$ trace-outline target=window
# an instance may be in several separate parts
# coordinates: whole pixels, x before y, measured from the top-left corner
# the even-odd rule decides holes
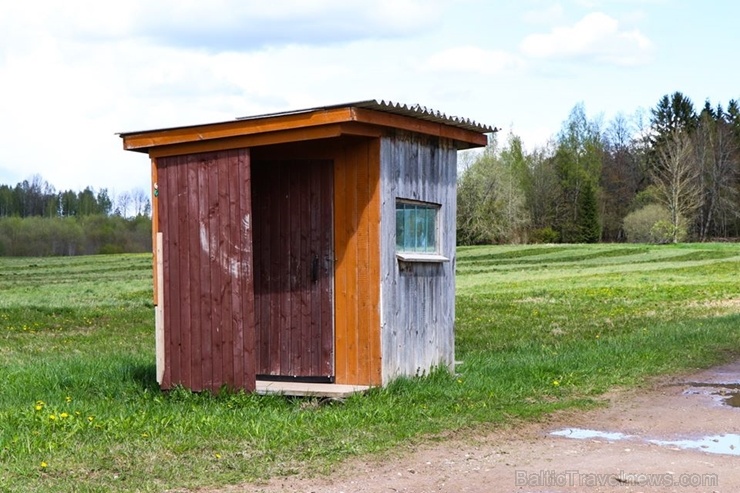
[[[448,259],[439,255],[438,232],[438,214],[441,206],[435,204],[402,200],[396,200],[396,249],[398,258],[405,261],[444,261]]]

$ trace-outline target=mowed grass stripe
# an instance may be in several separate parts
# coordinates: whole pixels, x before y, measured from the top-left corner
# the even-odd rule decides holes
[[[681,251],[666,250],[658,252],[636,252],[624,254],[626,252],[613,252],[609,255],[603,255],[594,254],[587,256],[558,256],[543,255],[528,258],[524,261],[517,261],[513,260],[501,261],[494,259],[472,261],[458,260],[457,274],[471,274],[512,270],[540,269],[556,263],[561,267],[575,266],[580,267],[586,266],[621,265],[628,263],[638,264],[651,263],[659,263],[669,261],[678,262],[702,260],[736,260],[739,252],[733,251],[700,251],[687,253]]]
[[[686,254],[636,259],[632,257],[609,258],[603,262],[597,260],[572,262],[551,262],[544,258],[539,264],[529,264],[525,267],[514,265],[499,266],[495,265],[483,269],[467,271],[459,267],[457,286],[467,288],[491,286],[495,283],[508,282],[520,282],[522,277],[526,275],[526,282],[540,282],[554,279],[561,280],[613,274],[623,274],[648,273],[652,276],[659,275],[663,272],[669,274],[677,274],[683,271],[691,272],[695,269],[710,268],[716,265],[724,266],[727,275],[735,275],[738,271],[737,265],[740,260],[740,252],[732,255],[719,255],[714,258],[702,260],[692,260],[696,256]]]

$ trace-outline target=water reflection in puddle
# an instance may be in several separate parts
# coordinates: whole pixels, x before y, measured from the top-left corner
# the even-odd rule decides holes
[[[729,396],[730,397],[725,397],[724,401],[726,405],[737,408],[740,407],[740,393],[734,393]]]
[[[650,442],[658,445],[674,447],[685,449],[698,449],[709,453],[740,456],[740,435],[735,434],[720,435],[708,436],[697,439],[667,440],[647,440]]]
[[[626,439],[632,436],[617,432],[606,432],[588,429],[572,428],[567,428],[562,430],[551,432],[551,435],[560,436],[576,439],[604,439],[608,441],[616,441]]]
[[[662,446],[673,447],[684,449],[694,449],[703,451],[708,453],[740,456],[740,434],[725,434],[721,435],[715,435],[698,438],[688,438],[676,440],[668,440],[648,439],[647,442]],[[551,435],[577,439],[601,439],[609,441],[616,441],[628,439],[639,439],[640,437],[625,434],[617,432],[607,432],[595,430],[575,428],[568,428],[551,432]]]
[[[740,383],[726,383],[704,382],[684,382],[686,383],[670,384],[669,386],[679,385],[687,387],[683,394],[688,395],[701,394],[714,396],[719,398],[725,405],[736,408],[740,407]]]

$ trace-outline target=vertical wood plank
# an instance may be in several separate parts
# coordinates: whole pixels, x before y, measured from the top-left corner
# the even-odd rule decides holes
[[[357,155],[353,152],[347,162],[347,180],[350,188],[347,192],[345,206],[348,212],[347,222],[345,226],[345,232],[346,250],[344,258],[346,267],[347,290],[346,295],[348,309],[346,321],[348,328],[348,336],[346,341],[347,351],[347,377],[349,381],[359,381],[359,372],[358,349],[360,326],[361,321],[358,316],[358,282],[357,278],[358,270],[358,239],[357,232],[360,213],[358,209],[358,162]]]
[[[227,193],[229,209],[228,215],[229,219],[228,239],[230,252],[235,255],[234,260],[229,265],[231,272],[231,286],[228,304],[231,308],[231,312],[229,320],[229,352],[223,356],[230,362],[231,378],[232,386],[236,387],[241,386],[243,366],[243,355],[241,349],[243,345],[243,326],[242,322],[244,315],[239,298],[242,294],[242,280],[246,273],[243,266],[243,260],[236,257],[237,252],[242,252],[244,248],[242,244],[243,217],[239,208],[240,184],[240,156],[238,152],[229,151],[228,168],[228,189]]]
[[[211,281],[211,272],[215,267],[212,262],[213,254],[211,248],[209,214],[211,203],[209,195],[211,175],[210,161],[203,156],[194,163],[199,177],[199,188],[196,194],[198,201],[197,223],[192,226],[198,230],[193,232],[199,243],[200,258],[198,263],[200,292],[195,300],[200,306],[200,317],[201,330],[199,343],[201,348],[200,353],[200,365],[201,377],[206,388],[212,389],[219,384],[214,380],[213,366],[213,350],[212,335],[214,331],[213,322],[213,311],[219,309],[212,304],[211,295],[212,286]]]
[[[335,375],[337,383],[354,383],[349,380],[348,333],[351,329],[348,323],[348,313],[350,309],[347,296],[349,288],[347,276],[347,272],[350,267],[347,258],[347,225],[350,215],[347,209],[347,196],[352,185],[348,182],[347,171],[348,166],[346,153],[345,149],[340,149],[334,161],[334,250],[335,254],[334,279],[334,315]]]
[[[222,276],[222,288],[219,301],[222,309],[221,351],[219,355],[223,382],[230,384],[234,381],[234,372],[233,349],[234,327],[232,326],[233,308],[231,301],[231,294],[235,280],[235,271],[238,272],[237,268],[238,262],[234,255],[233,230],[235,226],[232,221],[230,212],[232,203],[235,198],[230,196],[231,169],[233,165],[234,157],[234,151],[226,151],[217,164],[220,178],[219,195],[220,216],[219,259],[221,266],[220,272]]]
[[[282,292],[286,290],[287,282],[286,278],[272,275],[283,270],[286,260],[284,229],[278,205],[278,200],[284,200],[286,189],[284,182],[276,179],[274,174],[267,174],[268,178],[265,182],[265,190],[269,190],[272,198],[269,212],[270,222],[274,227],[269,239],[272,254],[267,289],[267,293]],[[282,374],[282,367],[281,352],[284,348],[284,340],[280,328],[285,324],[284,309],[280,298],[273,296],[269,296],[269,310],[272,315],[269,328],[269,352],[267,366],[267,374]]]
[[[357,322],[357,346],[356,350],[357,372],[356,377],[358,381],[365,381],[369,378],[370,352],[370,335],[371,331],[369,326],[371,322],[369,310],[370,302],[367,296],[363,296],[364,287],[373,282],[369,266],[370,260],[370,220],[371,212],[369,207],[359,208],[356,227],[357,248],[356,261]],[[358,152],[355,158],[356,180],[356,188],[358,196],[358,204],[368,197],[371,187],[367,152]]]
[[[207,363],[212,367],[213,385],[223,382],[222,354],[223,344],[223,328],[222,319],[223,313],[221,306],[224,288],[222,269],[216,268],[222,247],[220,239],[222,209],[219,200],[219,190],[225,178],[220,176],[214,158],[208,158],[207,166],[209,170],[209,176],[208,189],[202,192],[208,194],[209,204],[206,238],[209,245],[209,260],[210,266],[209,271],[211,288],[208,294],[209,303],[212,307],[211,318],[211,360]]]
[[[301,239],[301,210],[301,193],[300,180],[304,178],[291,170],[293,163],[288,162],[284,164],[288,185],[288,204],[284,211],[284,223],[287,229],[286,234],[289,247],[289,286],[287,291],[285,315],[288,325],[285,360],[288,370],[288,375],[299,375],[302,369],[301,360],[302,353],[300,349],[302,297],[301,290],[305,282],[305,258],[302,251]]]
[[[156,366],[156,378],[158,383],[162,385],[164,381],[165,363],[166,359],[165,352],[165,341],[164,296],[158,295],[158,303],[155,307],[155,344]],[[163,236],[161,232],[157,232],[155,237],[156,279],[157,280],[155,290],[157,292],[162,293],[164,288],[163,257]]]
[[[180,211],[187,225],[188,235],[183,240],[183,245],[187,246],[187,270],[183,274],[188,277],[189,287],[183,294],[183,307],[182,311],[187,322],[183,327],[186,332],[185,338],[189,343],[186,352],[190,369],[190,388],[194,390],[202,390],[208,387],[202,376],[202,354],[203,346],[201,345],[202,333],[207,330],[202,316],[200,298],[201,252],[199,235],[193,234],[196,224],[199,225],[199,198],[197,192],[200,188],[200,168],[198,159],[190,158],[182,168],[182,171],[186,181],[181,191],[185,199],[185,208]]]
[[[367,267],[368,271],[368,281],[363,298],[367,299],[366,315],[368,327],[367,334],[367,353],[365,357],[368,361],[366,381],[371,385],[380,385],[382,381],[381,372],[382,368],[380,305],[381,268],[381,242],[380,238],[381,204],[380,171],[380,139],[374,139],[367,142],[368,146],[367,162],[368,170],[368,204],[366,208],[367,215],[368,257]]]
[[[322,374],[334,376],[334,322],[333,311],[334,289],[334,222],[333,218],[334,206],[334,167],[333,162],[322,162],[319,188],[321,196],[319,200],[322,205],[318,219],[320,227],[316,228],[320,235],[320,264],[322,271],[320,282],[319,305],[318,309],[320,314],[320,342],[317,347],[319,366],[323,368]]]
[[[177,166],[177,182],[176,180],[179,213],[178,218],[178,231],[182,232],[178,239],[177,253],[179,260],[179,281],[180,285],[179,294],[182,303],[178,312],[180,332],[180,373],[182,381],[185,386],[194,390],[201,390],[200,382],[194,381],[192,377],[192,348],[193,330],[197,330],[197,324],[194,328],[189,310],[191,303],[191,286],[190,269],[193,259],[190,255],[189,242],[189,234],[190,228],[188,171],[192,157],[184,159],[182,164]]]
[[[180,364],[181,340],[181,334],[179,304],[174,302],[175,299],[179,299],[180,285],[180,261],[178,245],[180,241],[179,234],[179,219],[176,212],[179,208],[178,191],[178,181],[177,177],[179,160],[173,159],[171,165],[166,167],[167,172],[165,189],[159,192],[167,194],[164,202],[167,206],[162,208],[167,210],[167,226],[165,240],[165,276],[166,274],[165,298],[173,301],[165,305],[165,320],[167,324],[168,344],[167,352],[171,357],[169,368],[172,383],[183,383]]]
[[[396,265],[387,250],[391,247],[395,249],[395,240],[389,240],[395,238],[395,207],[391,205],[395,202],[395,188],[399,178],[393,174],[399,171],[397,167],[389,166],[393,158],[393,139],[383,138],[379,141],[380,183],[380,240],[381,244],[380,253],[380,282],[381,292],[380,329],[382,368],[388,366],[388,361],[395,361],[396,344],[392,343],[398,339],[395,334],[396,326],[394,322],[396,315],[395,310],[397,305],[390,300],[386,300],[386,296],[392,296],[395,292],[395,284],[398,280],[394,269]]]
[[[311,207],[311,204],[322,204],[321,162],[311,161],[307,165],[309,169],[309,191],[306,195],[304,205],[307,209],[307,218],[309,226],[306,232],[307,236],[307,260],[311,278],[308,280],[310,287],[308,295],[304,301],[304,310],[302,314],[302,323],[307,324],[309,328],[305,333],[304,348],[305,365],[310,368],[316,368],[318,372],[326,371],[321,362],[322,330],[323,317],[321,301],[324,295],[323,284],[326,278],[323,267],[323,259],[319,258],[326,251],[322,241],[325,232],[321,231],[321,225],[320,216],[322,212],[322,207]],[[316,264],[316,279],[313,278],[314,260]]]
[[[153,302],[156,307],[158,305],[161,292],[159,289],[160,284],[159,279],[160,271],[157,264],[161,261],[160,253],[157,249],[157,236],[159,233],[159,215],[158,192],[158,167],[156,158],[151,158],[151,186],[152,234],[153,256]]]
[[[272,223],[268,220],[264,226],[261,222],[267,217],[271,208],[270,196],[263,196],[259,194],[259,190],[265,190],[266,185],[264,178],[265,174],[254,168],[252,163],[249,164],[252,170],[251,180],[253,211],[253,248],[255,315],[255,337],[258,347],[256,374],[269,374],[270,335],[271,319],[269,288],[269,266],[272,264],[270,242],[272,235]]]
[[[239,195],[240,199],[239,208],[243,215],[241,240],[243,248],[243,262],[244,274],[240,292],[237,297],[242,307],[242,339],[240,348],[240,354],[235,354],[242,362],[243,367],[241,372],[242,378],[241,383],[237,382],[239,387],[254,391],[256,387],[255,371],[256,359],[255,342],[256,338],[255,327],[254,281],[253,254],[253,237],[252,233],[253,215],[251,208],[252,201],[251,196],[251,160],[248,148],[240,155],[239,172]]]

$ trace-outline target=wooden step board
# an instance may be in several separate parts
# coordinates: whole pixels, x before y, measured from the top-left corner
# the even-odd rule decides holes
[[[271,394],[278,394],[290,396],[324,397],[333,398],[345,398],[357,393],[361,393],[366,391],[371,387],[367,386],[320,383],[288,382],[266,381],[257,380],[255,393],[264,395]]]

